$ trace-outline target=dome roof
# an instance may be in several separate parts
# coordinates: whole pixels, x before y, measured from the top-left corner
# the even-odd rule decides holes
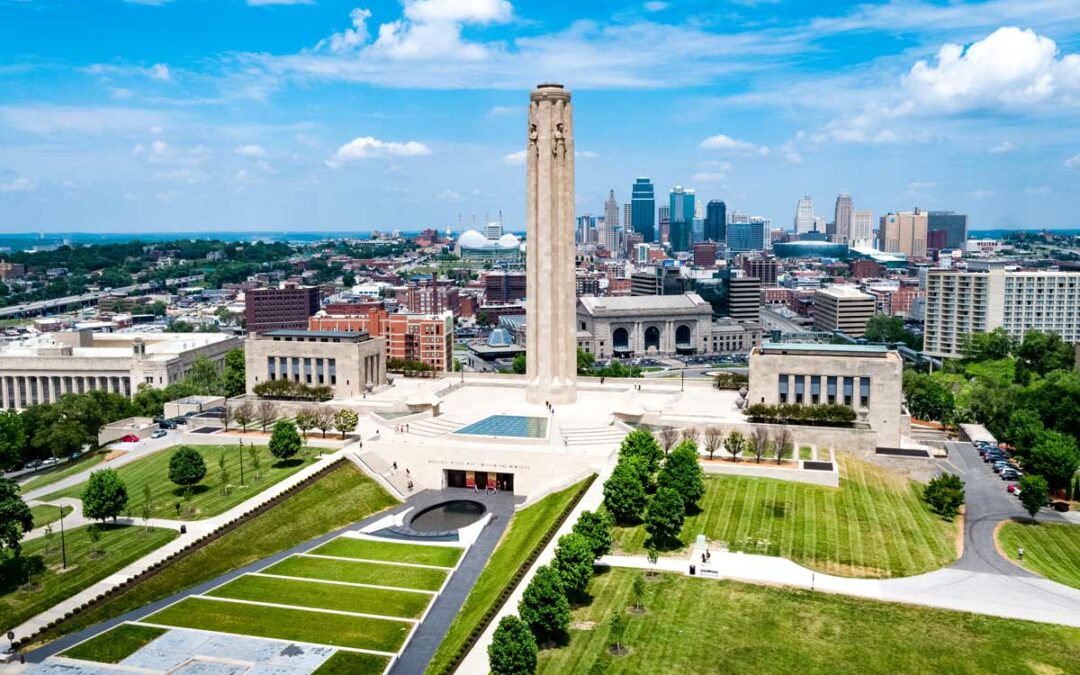
[[[509,332],[503,328],[496,328],[490,333],[487,344],[492,347],[509,346],[513,346],[513,341]]]
[[[461,234],[458,240],[458,245],[464,248],[482,248],[488,245],[489,241],[483,234],[475,230],[467,230]]]
[[[519,246],[520,240],[515,234],[508,233],[501,236],[498,241],[499,246],[506,248],[513,248]]]

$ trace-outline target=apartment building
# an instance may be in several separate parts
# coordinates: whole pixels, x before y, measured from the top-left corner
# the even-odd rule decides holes
[[[363,314],[314,316],[309,319],[309,330],[353,333],[364,332],[375,338],[383,338],[385,345],[386,360],[409,360],[423,362],[439,372],[446,372],[453,365],[453,314],[448,311],[437,314],[392,314],[383,309],[373,309]]]
[[[875,297],[863,292],[852,286],[833,285],[816,291],[814,297],[814,326],[816,330],[828,332],[839,331],[856,338],[864,337],[868,321],[875,313]]]

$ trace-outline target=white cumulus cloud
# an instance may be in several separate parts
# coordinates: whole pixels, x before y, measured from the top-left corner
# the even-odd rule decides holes
[[[171,79],[171,73],[167,65],[159,63],[153,65],[149,70],[149,74],[152,79],[166,81]]]
[[[512,15],[512,4],[506,0],[406,0],[404,14],[410,20],[422,23],[500,23],[508,21]]]
[[[1005,141],[990,148],[989,151],[992,154],[1005,154],[1010,153],[1016,150],[1016,145],[1009,141]]]
[[[266,150],[261,145],[255,144],[248,144],[240,146],[235,149],[236,154],[247,157],[260,158],[267,156]]]
[[[652,0],[643,4],[644,10],[651,12],[658,12],[668,8],[670,3],[657,0]]]
[[[1080,168],[1080,154],[1076,154],[1065,161],[1066,167],[1072,169],[1076,168]]]
[[[386,141],[369,136],[356,138],[338,148],[334,155],[327,163],[332,168],[353,160],[394,156],[399,157],[422,156],[431,155],[431,150],[426,144],[415,141],[400,142]]]
[[[526,150],[521,150],[516,152],[504,155],[503,160],[504,163],[510,165],[522,165],[525,163],[526,155]]]
[[[29,192],[37,189],[37,184],[32,180],[21,175],[10,180],[0,180],[0,192]]]
[[[770,152],[768,147],[734,139],[724,134],[716,134],[705,139],[697,146],[701,149],[717,150],[742,154],[757,154],[766,155]]]

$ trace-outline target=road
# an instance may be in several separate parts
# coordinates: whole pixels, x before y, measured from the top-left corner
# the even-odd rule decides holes
[[[800,333],[813,330],[813,328],[804,327],[795,322],[768,308],[763,306],[761,309],[761,318],[766,330],[779,330],[786,333]]]
[[[150,288],[149,284],[143,284],[115,288],[108,291],[101,291],[85,293],[80,295],[31,302],[0,308],[0,318],[7,318],[43,314],[52,309],[64,308],[70,305],[96,302],[99,298],[104,297],[112,293],[129,293],[135,290],[146,290]]]

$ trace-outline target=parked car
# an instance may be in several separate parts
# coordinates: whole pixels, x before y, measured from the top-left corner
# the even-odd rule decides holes
[[[165,429],[158,429],[151,434],[151,438],[157,439],[166,436],[167,432]]]
[[[1014,493],[1018,491],[1019,489],[1018,485],[1014,483],[1010,483],[1007,487],[1007,492],[1010,493]]]
[[[1018,480],[1023,477],[1023,472],[1016,469],[1009,468],[1001,471],[1000,475],[1003,480],[1008,480],[1013,481]]]
[[[60,463],[59,459],[55,457],[50,457],[41,462],[41,467],[48,467],[56,465]]]
[[[123,436],[120,440],[120,442],[129,443],[135,443],[140,441],[140,439],[137,435],[131,434]]]

